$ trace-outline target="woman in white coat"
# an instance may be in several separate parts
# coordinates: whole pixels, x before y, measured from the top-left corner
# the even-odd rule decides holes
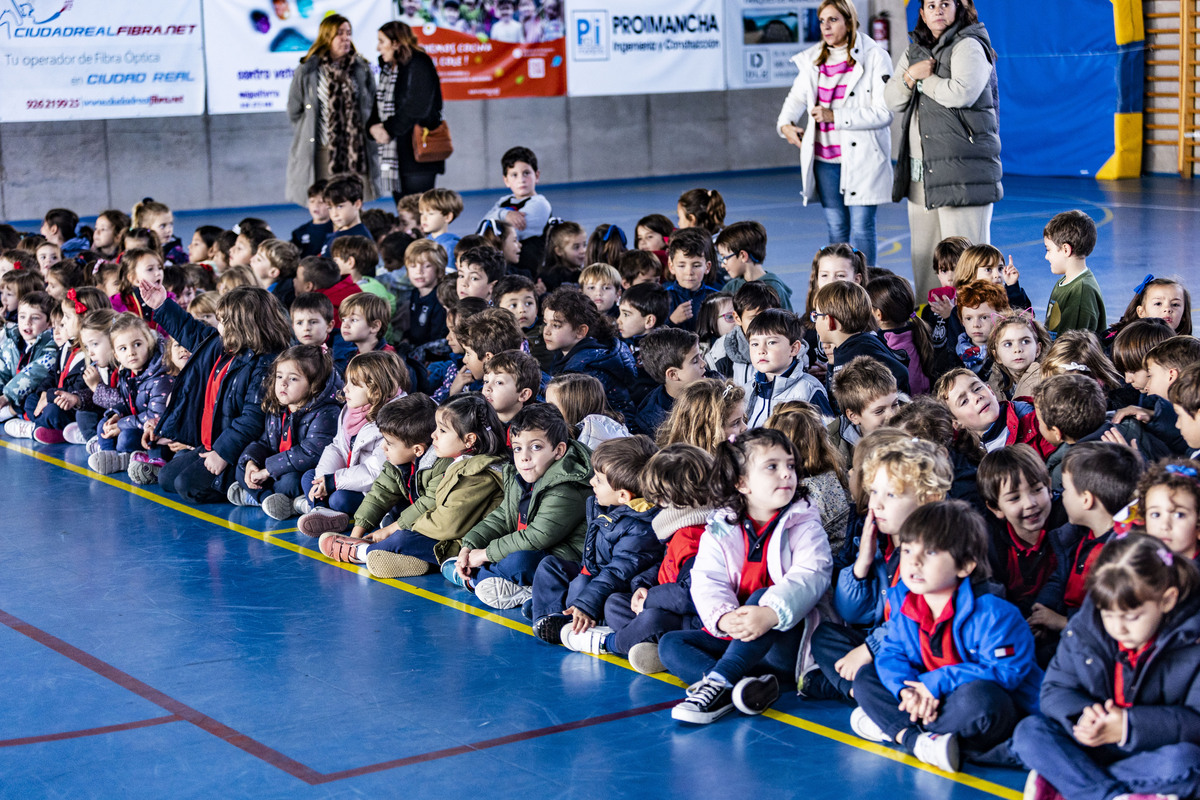
[[[863,253],[869,266],[876,262],[875,218],[877,205],[892,201],[892,178],[890,124],[893,116],[884,99],[884,86],[893,71],[887,52],[859,31],[856,11],[850,0],[824,0],[817,10],[823,41],[792,58],[800,70],[776,120],[779,135],[801,150],[803,198],[806,205],[816,195],[825,211],[829,243],[848,242]]]

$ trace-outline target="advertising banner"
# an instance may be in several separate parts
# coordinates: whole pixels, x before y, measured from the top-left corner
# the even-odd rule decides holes
[[[409,24],[437,67],[444,99],[453,100],[555,96],[567,92],[563,0],[501,0],[485,3],[466,0],[459,2],[440,0],[397,0],[397,18]]]
[[[204,111],[203,51],[199,0],[156,0],[152,3],[118,4],[93,0],[0,0],[0,121],[37,121],[197,115]]]
[[[208,88],[208,112],[214,114],[284,111],[294,70],[315,39],[321,19],[336,12],[351,21],[355,49],[374,65],[377,59],[376,45],[378,28],[393,18],[394,5],[388,0],[203,0]]]
[[[574,96],[662,93],[721,90],[725,88],[724,43],[729,34],[725,30],[726,18],[720,0],[663,0],[656,2],[641,0],[611,0],[601,3],[591,3],[587,0],[573,0],[568,7],[567,41],[568,45],[568,93]]]
[[[821,41],[818,13],[819,0],[727,0],[725,7],[727,88],[785,87],[792,84],[798,71],[790,58]],[[867,0],[855,0],[854,5],[858,14],[860,32],[870,36]]]

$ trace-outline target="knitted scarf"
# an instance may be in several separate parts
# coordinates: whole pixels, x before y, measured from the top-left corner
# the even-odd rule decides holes
[[[326,127],[327,143],[331,151],[331,173],[336,174],[348,172],[365,175],[368,170],[366,155],[364,122],[361,117],[353,74],[357,54],[352,51],[341,59],[333,60],[327,55],[322,59],[320,68],[328,83],[328,102],[323,111],[328,114]]]

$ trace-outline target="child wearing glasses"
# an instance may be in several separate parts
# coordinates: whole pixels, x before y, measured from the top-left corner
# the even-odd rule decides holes
[[[729,274],[730,280],[722,287],[722,291],[732,294],[748,282],[761,281],[771,286],[779,296],[782,308],[789,311],[793,310],[791,301],[792,289],[777,275],[764,268],[767,238],[764,226],[756,221],[739,221],[726,226],[717,236],[714,243],[717,251],[719,266]]]

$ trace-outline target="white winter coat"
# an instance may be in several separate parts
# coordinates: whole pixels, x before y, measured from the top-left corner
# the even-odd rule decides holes
[[[375,422],[369,422],[361,428],[352,443],[345,424],[349,408],[343,408],[339,417],[337,433],[331,443],[326,446],[314,471],[317,480],[328,474],[333,474],[336,489],[367,493],[381,473],[385,462],[382,436]]]
[[[845,206],[874,206],[892,202],[893,167],[891,161],[890,125],[893,116],[884,99],[884,86],[894,70],[886,50],[859,31],[851,54],[856,63],[846,78],[846,93],[842,99],[833,103],[835,129],[841,134],[841,189]],[[817,195],[814,173],[816,125],[809,111],[817,104],[818,67],[814,64],[822,48],[818,44],[792,57],[800,71],[783,105],[777,121],[777,130],[783,138],[782,127],[790,123],[803,127],[801,155],[803,197],[805,205]]]

